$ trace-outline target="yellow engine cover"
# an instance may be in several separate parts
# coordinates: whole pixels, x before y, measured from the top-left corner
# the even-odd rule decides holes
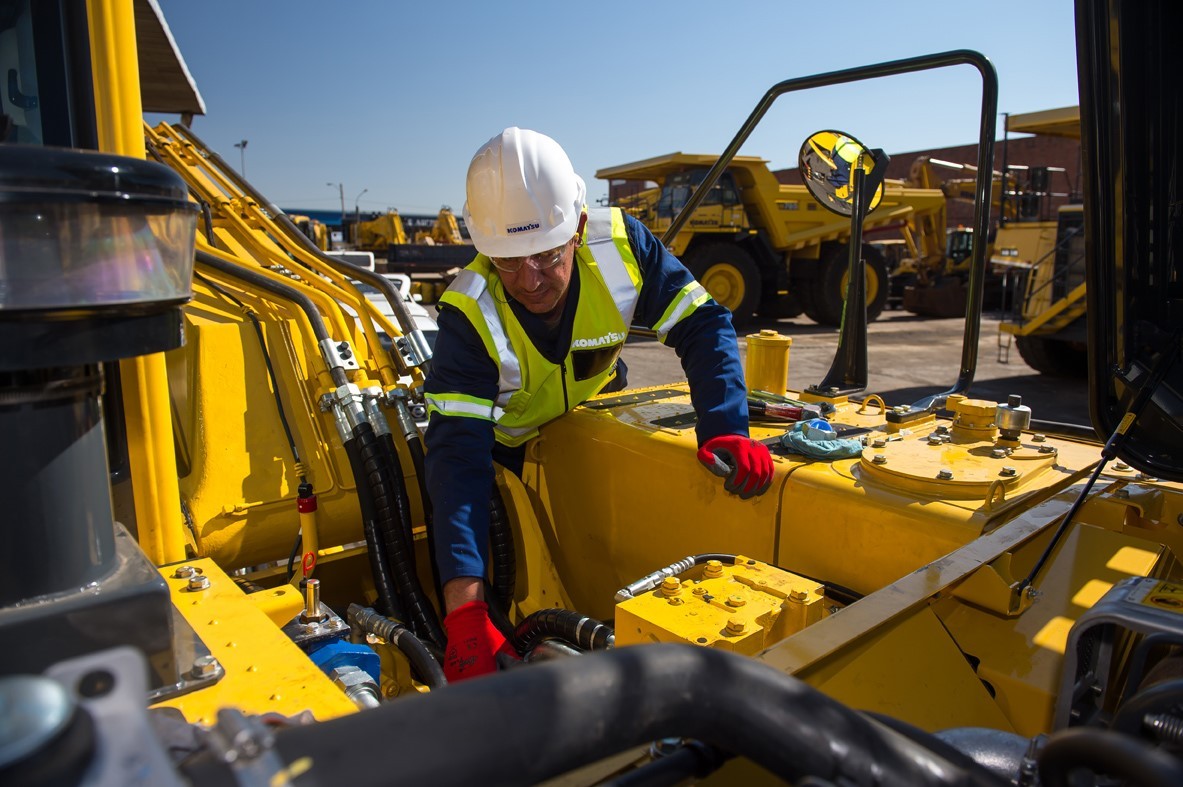
[[[617,604],[615,617],[617,646],[661,642],[689,643],[751,655],[821,619],[826,613],[823,587],[818,583],[744,556],[737,556],[734,566],[712,560],[687,572],[682,578],[668,577],[659,588]]]

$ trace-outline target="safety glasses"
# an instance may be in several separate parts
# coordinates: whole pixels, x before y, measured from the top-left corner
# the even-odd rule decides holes
[[[520,272],[523,266],[528,263],[534,270],[539,271],[547,270],[558,265],[570,241],[559,247],[533,255],[517,257],[490,257],[491,262],[500,272],[513,274]]]

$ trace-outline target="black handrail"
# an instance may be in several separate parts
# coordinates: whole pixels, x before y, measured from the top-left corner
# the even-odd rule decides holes
[[[997,75],[989,59],[980,53],[970,50],[955,50],[946,52],[781,81],[768,90],[662,236],[662,243],[667,246],[673,241],[776,99],[785,93],[957,65],[972,65],[980,72],[983,82],[973,228],[976,237],[985,238],[988,234],[998,92]],[[913,409],[931,410],[942,404],[948,396],[966,391],[973,380],[976,364],[985,279],[985,244],[974,244],[968,292],[961,365],[957,381],[948,391],[927,397],[912,405]]]

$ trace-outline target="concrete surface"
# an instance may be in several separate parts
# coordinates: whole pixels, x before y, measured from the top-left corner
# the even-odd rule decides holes
[[[920,317],[903,311],[886,311],[870,327],[868,359],[869,383],[867,391],[881,395],[889,406],[912,403],[925,396],[946,391],[956,382],[961,364],[964,320],[960,318],[938,319]],[[998,320],[987,316],[981,323],[976,370],[969,394],[976,398],[1006,401],[1008,394],[1019,394],[1032,410],[1034,419],[1090,426],[1086,380],[1043,376],[1027,366],[1012,345],[1007,362],[1000,362]],[[789,365],[789,389],[798,391],[823,379],[832,364],[838,339],[838,329],[822,327],[804,317],[755,324],[740,334],[755,333],[761,328],[773,328],[793,339]],[[653,339],[631,336],[622,356],[628,366],[628,388],[636,388],[686,380],[675,352]],[[740,337],[741,356],[745,355],[745,341]]]

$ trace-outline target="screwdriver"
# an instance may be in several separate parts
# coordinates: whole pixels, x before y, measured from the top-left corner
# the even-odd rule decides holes
[[[815,405],[802,404],[801,406],[791,405],[753,399],[748,399],[749,416],[769,420],[797,421],[814,418],[821,417],[820,408]]]

